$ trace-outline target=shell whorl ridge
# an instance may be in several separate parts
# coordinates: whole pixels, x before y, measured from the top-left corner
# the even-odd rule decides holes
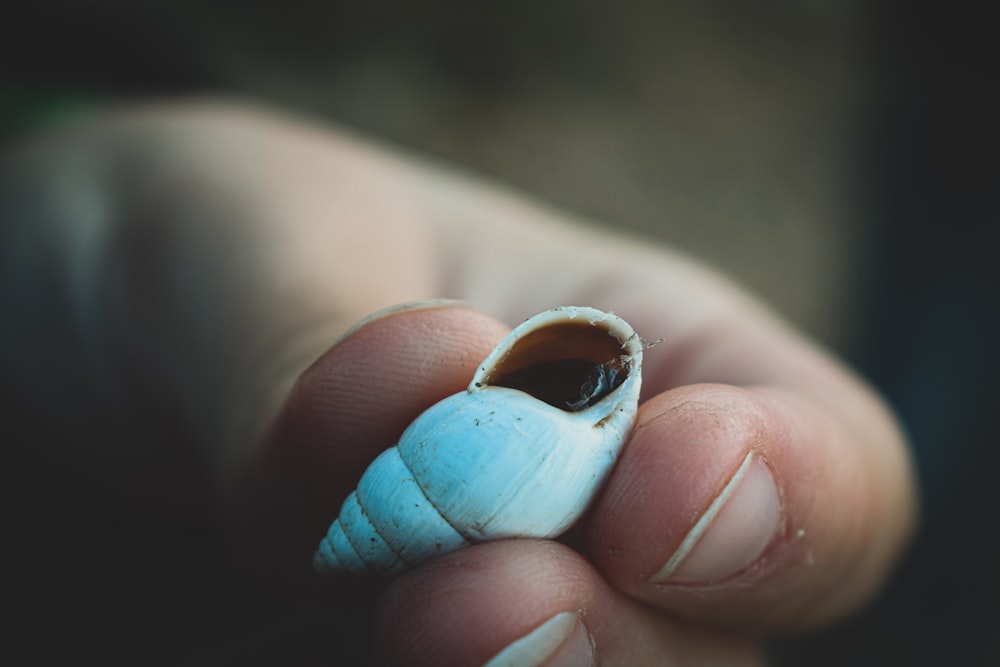
[[[392,576],[435,557],[481,541],[514,537],[552,538],[562,533],[583,513],[607,477],[634,424],[638,402],[643,342],[626,322],[615,315],[588,307],[562,307],[548,310],[522,322],[484,359],[466,390],[435,403],[408,426],[397,444],[381,453],[368,467],[354,491],[348,496],[313,557],[314,568],[321,573],[378,574]]]

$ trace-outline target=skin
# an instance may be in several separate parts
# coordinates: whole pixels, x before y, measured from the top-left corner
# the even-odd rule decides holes
[[[854,374],[721,275],[669,249],[595,228],[473,179],[414,159],[325,125],[232,101],[196,101],[111,110],[10,151],[0,167],[4,244],[3,305],[17,315],[4,333],[4,371],[24,400],[92,429],[97,414],[146,434],[168,423],[184,430],[198,475],[208,475],[233,551],[233,567],[266,574],[255,585],[300,586],[346,610],[377,608],[354,615],[379,664],[478,665],[558,612],[579,612],[603,665],[760,665],[759,638],[823,626],[854,612],[875,594],[899,558],[915,525],[917,510],[912,463],[898,424],[881,399]],[[474,369],[512,325],[551,306],[584,304],[616,312],[656,346],[647,349],[638,425],[609,481],[583,523],[560,542],[516,540],[482,544],[444,557],[391,582],[321,580],[308,569],[311,554],[337,509],[369,462],[430,404],[465,387]],[[774,537],[750,565],[722,579],[697,583],[651,583],[650,577],[751,450],[764,461],[779,491],[781,520]],[[134,461],[110,445],[83,458],[82,465],[107,465],[128,485]],[[356,324],[381,308],[431,297],[455,300],[396,310]],[[151,462],[174,458],[171,447],[132,441]],[[60,387],[41,386],[34,378],[57,367],[65,380]],[[24,307],[24,293],[44,307]]]

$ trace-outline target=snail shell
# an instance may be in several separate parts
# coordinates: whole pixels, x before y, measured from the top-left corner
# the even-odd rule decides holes
[[[630,326],[618,316],[588,307],[558,307],[528,319],[514,329],[481,364],[467,389],[433,405],[407,427],[398,444],[384,451],[368,467],[313,557],[314,568],[321,573],[341,573],[395,575],[430,559],[478,542],[513,537],[552,538],[564,532],[581,516],[605,480],[633,426],[637,410],[643,343]]]

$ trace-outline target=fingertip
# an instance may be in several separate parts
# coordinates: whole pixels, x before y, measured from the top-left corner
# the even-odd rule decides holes
[[[378,664],[414,667],[452,665],[546,667],[595,664],[614,665],[675,664],[757,665],[753,652],[744,641],[701,628],[681,624],[615,592],[584,557],[564,545],[548,541],[516,539],[479,544],[432,561],[392,583],[377,605],[375,635]]]
[[[356,332],[364,329],[379,320],[383,320],[398,315],[426,309],[449,308],[472,308],[468,303],[457,299],[439,298],[430,298],[393,304],[372,312],[358,320],[347,328],[332,344],[331,348],[335,347]]]
[[[877,589],[879,577],[873,574],[872,560],[884,564],[885,542],[894,540],[893,515],[880,504],[889,471],[872,469],[863,445],[848,428],[806,398],[773,388],[694,385],[663,392],[643,405],[635,431],[590,518],[586,543],[596,566],[620,592],[691,620],[758,631],[799,629],[830,621],[857,607]]]
[[[308,452],[310,457],[322,460],[329,472],[355,480],[375,454],[392,445],[408,424],[431,404],[466,387],[480,361],[510,329],[506,325],[462,302],[447,300],[430,300],[397,305],[376,312],[353,325],[336,343],[301,375],[271,432],[268,442],[274,447]]]
[[[524,665],[540,664],[557,650],[575,629],[564,614],[575,617],[589,602],[588,574],[580,570],[580,559],[566,547],[553,542],[530,540],[510,540],[477,545],[432,561],[395,581],[381,598],[376,609],[376,649],[380,665],[486,665],[496,657],[496,665],[504,665],[505,655],[519,654]],[[531,662],[526,656],[529,650],[535,659]],[[558,587],[559,596],[550,595]]]
[[[350,328],[299,377],[277,416],[253,451],[249,451],[230,501],[229,517],[237,542],[248,540],[262,551],[281,550],[306,566],[321,537],[372,458],[395,442],[409,423],[431,404],[466,387],[479,362],[509,330],[503,323],[466,304],[445,299],[399,305],[376,312]]]
[[[776,534],[780,509],[778,488],[756,482],[771,479],[769,470],[760,471],[768,450],[768,419],[758,399],[743,389],[719,385],[695,385],[660,394],[642,406],[635,431],[593,512],[588,529],[588,541],[596,563],[621,589],[635,595],[647,595],[650,584],[693,579],[712,584],[743,569],[756,558]],[[727,520],[731,531],[712,551],[699,548],[721,520]],[[733,515],[733,500],[759,501],[760,507]],[[748,521],[760,518],[759,529],[747,534]]]

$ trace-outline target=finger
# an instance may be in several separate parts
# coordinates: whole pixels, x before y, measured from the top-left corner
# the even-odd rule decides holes
[[[686,618],[764,630],[795,629],[831,620],[857,607],[877,589],[910,529],[913,513],[902,491],[907,485],[894,458],[870,455],[874,444],[801,395],[782,388],[709,384],[684,386],[660,394],[642,405],[637,428],[592,515],[587,541],[596,565],[620,591]]]
[[[500,322],[462,303],[431,301],[391,308],[361,322],[302,374],[248,466],[239,491],[232,500],[232,519],[241,529],[240,543],[258,558],[266,555],[266,545],[279,546],[283,556],[305,569],[317,544],[371,460],[392,444],[418,414],[437,401],[466,387],[476,366],[509,330]]]
[[[557,543],[531,540],[511,540],[482,544],[442,557],[395,581],[381,598],[376,616],[376,648],[381,665],[490,666],[548,667],[594,665],[632,667],[639,665],[759,665],[755,651],[745,641],[671,621],[616,591],[577,553]]]
[[[14,242],[0,244],[4,269],[17,279],[1,281],[0,298],[14,313],[3,333],[4,349],[15,349],[17,385],[38,388],[32,398],[48,411],[75,417],[89,428],[134,414],[137,430],[168,422],[179,431],[213,486],[221,486],[246,457],[245,447],[271,417],[297,375],[355,319],[390,304],[439,295],[425,229],[414,221],[414,206],[380,154],[341,134],[240,105],[206,101],[111,109],[30,144],[5,159],[0,171],[2,234]],[[111,453],[134,468],[135,462],[166,458],[180,449],[172,438],[166,453],[152,449],[151,438],[135,438],[129,451]],[[66,454],[91,464],[100,451],[79,452],[68,446]],[[57,388],[39,377],[63,377]]]

